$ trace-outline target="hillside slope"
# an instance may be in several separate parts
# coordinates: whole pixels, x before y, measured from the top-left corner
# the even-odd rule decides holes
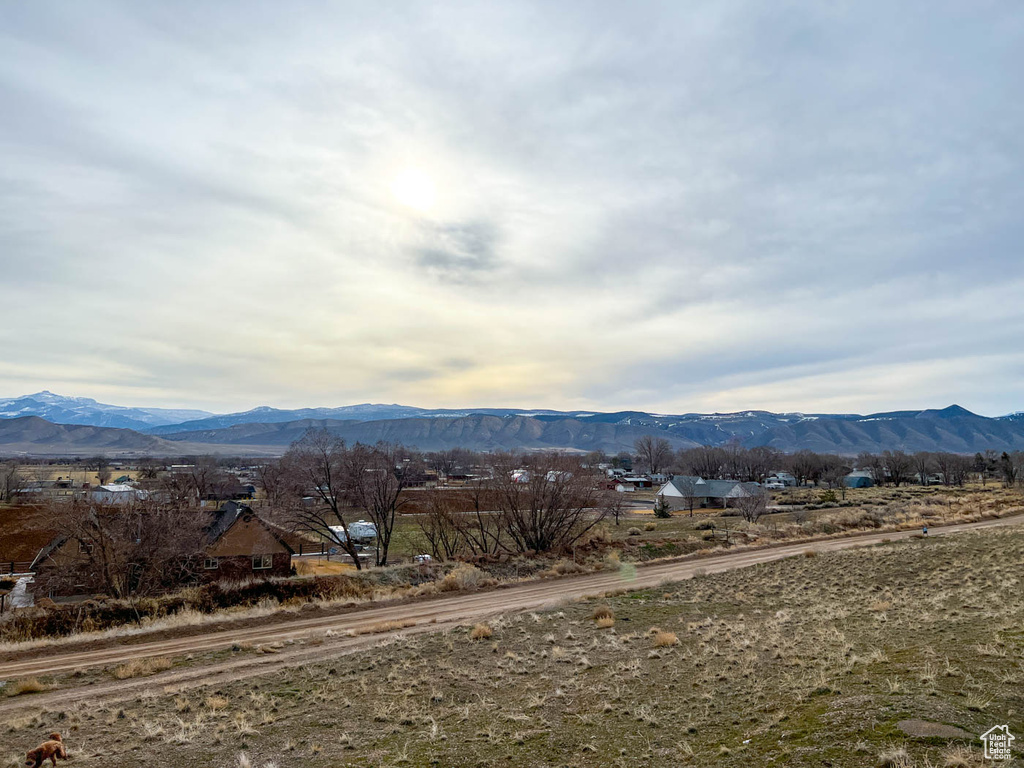
[[[250,421],[219,426],[221,417],[192,421],[182,425],[136,430],[72,424],[59,425],[35,416],[0,419],[0,454],[79,455],[94,453],[165,456],[204,453],[236,453],[242,455],[270,455],[282,452],[310,428],[324,427],[350,443],[396,442],[426,451],[460,447],[481,451],[516,450],[631,451],[637,438],[649,433],[667,439],[675,449],[737,442],[747,447],[769,446],[788,453],[804,449],[849,455],[899,449],[909,452],[944,451],[968,454],[986,450],[1007,451],[1024,450],[1024,420],[1018,417],[986,418],[955,405],[947,408],[870,414],[806,415],[753,411],[725,414],[656,415],[642,412],[596,413],[535,411],[526,414],[498,408],[498,413],[422,412],[434,415],[380,419],[391,408],[400,413],[410,410],[403,406],[366,405],[335,409],[304,409],[301,413],[344,412],[351,418],[316,417],[287,418],[297,412],[261,408],[247,413]],[[230,421],[240,414],[223,417]]]
[[[269,452],[254,446],[223,446],[215,444],[199,444],[191,442],[174,442],[144,434],[130,429],[77,425],[55,424],[34,416],[0,420],[0,456],[76,456],[105,455],[111,457],[170,456],[214,453],[229,453],[243,455],[262,455]],[[280,452],[271,449],[270,453]]]
[[[353,421],[307,419],[277,424],[247,424],[219,430],[191,431],[164,435],[165,439],[217,443],[225,445],[247,445],[255,442],[266,446],[285,446],[300,438],[307,429],[323,427],[348,442],[375,443],[379,441],[398,443],[424,450],[438,450],[461,447],[485,451],[511,450],[566,449],[582,451],[601,450],[612,453],[632,449],[636,439],[652,430],[640,426],[594,423],[573,419],[544,420],[523,416],[502,417],[478,414],[457,418],[411,418],[357,422]],[[695,446],[694,442],[680,436],[666,433],[665,437],[677,448]]]

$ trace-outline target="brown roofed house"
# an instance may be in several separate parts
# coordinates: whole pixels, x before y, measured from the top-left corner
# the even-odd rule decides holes
[[[284,577],[290,575],[293,549],[277,529],[264,521],[247,505],[229,502],[220,509],[212,513],[212,520],[207,529],[207,544],[203,566],[203,577],[208,580],[241,580],[251,578]]]

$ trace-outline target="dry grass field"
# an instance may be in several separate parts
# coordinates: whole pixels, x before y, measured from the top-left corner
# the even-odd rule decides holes
[[[354,564],[342,562],[338,557],[330,560],[310,557],[301,559],[296,558],[293,561],[297,574],[301,576],[317,576],[355,573]]]
[[[25,751],[52,729],[63,731],[78,765],[255,767],[447,765],[586,766],[944,766],[981,766],[978,734],[998,723],[1024,734],[1024,601],[1020,565],[1024,560],[1024,532],[1016,526],[785,560],[696,578],[683,584],[570,604],[557,611],[508,616],[455,630],[384,639],[371,650],[245,680],[177,693],[158,690],[136,701],[19,715],[0,726],[0,765],[19,765]],[[93,674],[40,681],[60,688],[90,684]],[[112,679],[126,670],[117,665],[100,674]]]
[[[28,464],[20,466],[20,473],[28,481],[55,481],[59,479],[71,479],[74,484],[79,487],[84,483],[89,483],[94,487],[101,484],[100,479],[95,470],[90,464],[84,462],[67,464]],[[127,462],[112,461],[109,469],[111,482],[123,475],[127,475],[135,479],[138,475],[137,471],[131,468]]]

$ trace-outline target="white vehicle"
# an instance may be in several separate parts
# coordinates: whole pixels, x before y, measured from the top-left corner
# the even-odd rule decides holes
[[[348,524],[347,528],[348,534],[354,542],[365,542],[374,540],[377,536],[377,530],[375,524],[371,522],[363,520],[359,520]],[[336,536],[338,541],[345,541],[347,538],[344,527],[340,526],[330,526],[331,530]]]
[[[786,487],[784,483],[780,480],[776,478],[770,478],[764,483],[763,487],[767,490],[782,490]]]
[[[422,564],[427,564],[432,562],[432,557],[428,554],[421,554],[416,556],[412,559],[417,563]]]

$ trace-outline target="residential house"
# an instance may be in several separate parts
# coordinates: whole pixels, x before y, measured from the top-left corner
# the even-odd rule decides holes
[[[200,571],[203,581],[236,580],[290,576],[292,548],[281,531],[260,518],[246,505],[230,502],[214,512],[196,512],[209,515],[209,522],[205,529],[206,541]],[[87,546],[59,532],[38,550],[29,568],[35,575],[32,591],[36,599],[47,597],[57,600],[67,600],[94,595],[101,589],[94,565],[90,563]]]
[[[28,481],[22,488],[17,491],[20,497],[33,501],[44,499],[65,500],[81,497],[87,494],[89,485],[76,483],[70,478],[59,477],[55,480]]]
[[[652,488],[653,484],[651,479],[647,477],[632,475],[628,475],[619,479],[619,482],[623,484],[632,485],[634,489],[647,489]]]
[[[692,497],[694,508],[717,507],[724,508],[735,503],[736,499],[750,496],[759,491],[761,487],[754,483],[746,483],[730,480],[707,480],[694,476],[676,476],[661,487],[657,493],[658,498],[663,499],[675,510],[689,509]]]
[[[100,486],[90,491],[89,495],[91,500],[106,504],[127,504],[137,501],[145,500],[149,496],[149,492],[127,484],[115,483]]]
[[[282,577],[290,575],[293,549],[279,530],[261,519],[249,506],[229,501],[221,508],[211,513],[213,518],[206,530],[207,543],[203,565],[203,575],[206,580],[240,580],[254,577],[259,578]]]

